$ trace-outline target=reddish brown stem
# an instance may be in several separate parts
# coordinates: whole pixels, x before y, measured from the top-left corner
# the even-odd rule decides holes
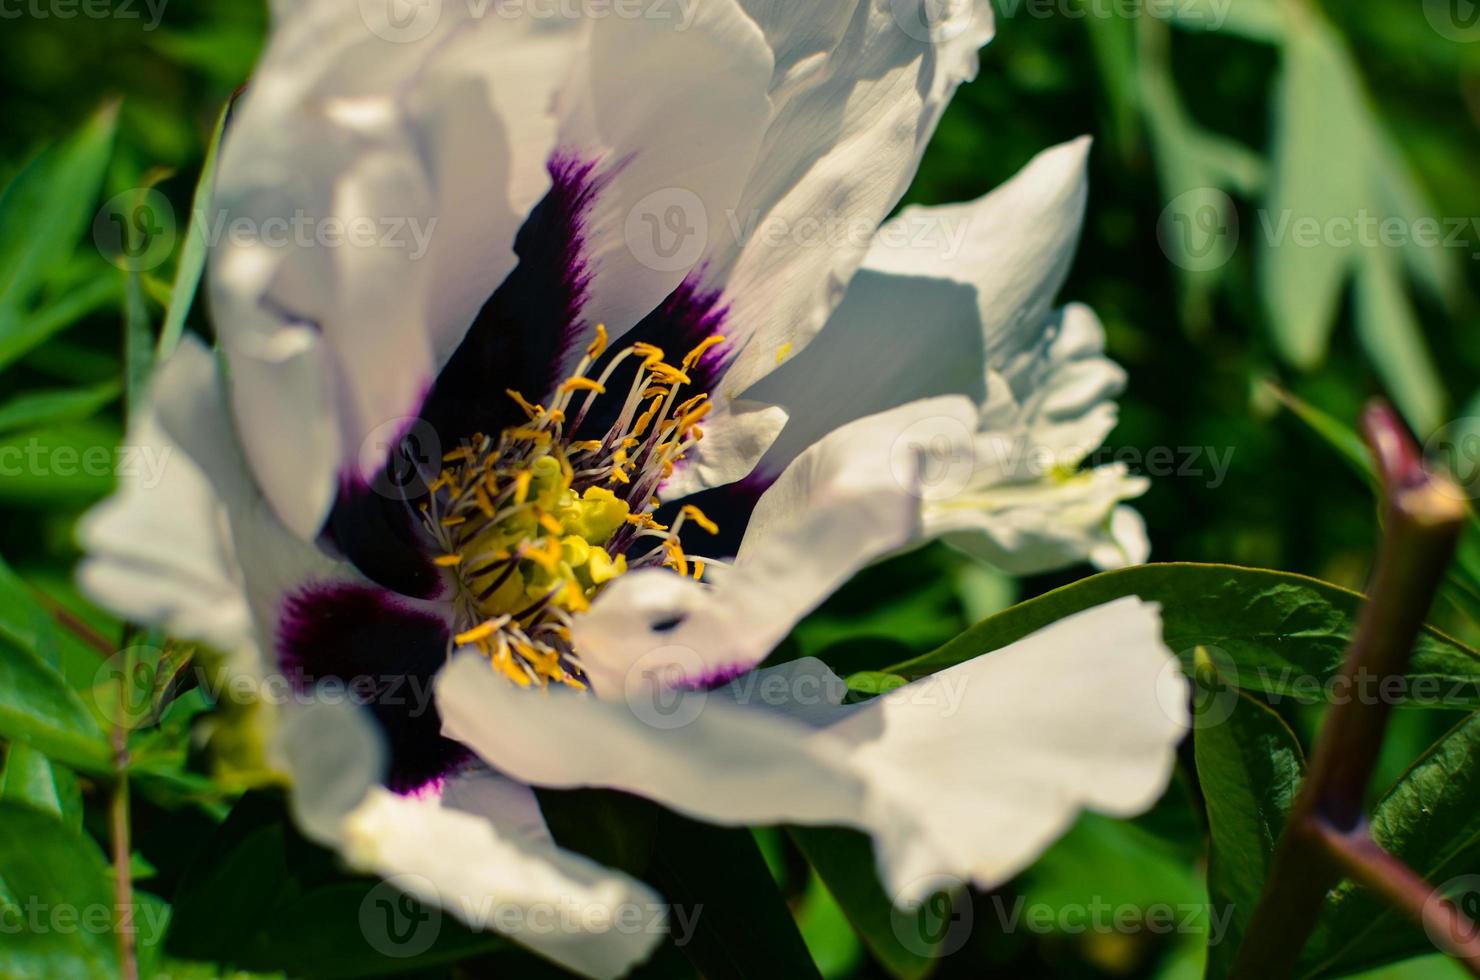
[[[1315,835],[1335,864],[1356,883],[1369,889],[1424,928],[1429,937],[1447,953],[1461,963],[1473,976],[1480,977],[1480,929],[1450,902],[1439,896],[1421,876],[1379,846],[1365,830],[1344,833],[1317,823],[1313,827]]]
[[[1354,698],[1331,705],[1319,733],[1310,766],[1279,843],[1263,890],[1230,974],[1236,978],[1288,977],[1318,918],[1327,891],[1348,871],[1347,858],[1322,845],[1333,836],[1344,841],[1364,832],[1363,802],[1392,706],[1385,698],[1373,703]],[[1448,478],[1426,471],[1411,436],[1390,407],[1377,403],[1363,415],[1363,431],[1375,460],[1385,501],[1385,531],[1367,601],[1359,615],[1341,674],[1349,684],[1404,675],[1414,642],[1437,593],[1467,516],[1462,498]],[[1404,878],[1384,882],[1374,890],[1390,901],[1400,894],[1410,901],[1415,874],[1404,867]],[[1393,858],[1380,863],[1369,856],[1363,872],[1370,879],[1402,866]]]

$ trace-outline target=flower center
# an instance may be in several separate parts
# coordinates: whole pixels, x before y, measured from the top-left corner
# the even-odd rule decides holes
[[[562,683],[583,687],[583,672],[570,638],[570,615],[584,611],[604,585],[631,568],[666,567],[702,579],[704,563],[685,554],[678,533],[687,520],[714,534],[718,528],[694,506],[685,506],[669,526],[654,519],[660,485],[704,434],[699,424],[713,406],[705,392],[685,396],[693,366],[723,337],[707,337],[674,367],[657,346],[637,342],[613,355],[597,377],[588,376],[609,343],[604,326],[597,325],[597,336],[570,377],[558,386],[549,406],[534,404],[517,391],[508,391],[528,420],[493,436],[478,433],[443,456],[443,467],[420,509],[422,522],[442,551],[436,563],[456,571],[458,617],[468,627],[453,638],[456,645],[478,647],[496,668],[522,686]],[[614,423],[602,438],[574,440],[597,398],[610,398],[606,384],[629,357],[641,359]]]

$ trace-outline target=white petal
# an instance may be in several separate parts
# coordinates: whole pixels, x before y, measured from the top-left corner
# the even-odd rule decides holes
[[[1090,309],[1073,303],[1051,320],[1037,348],[1013,360],[1011,380],[993,375],[988,386],[995,396],[983,414],[970,477],[959,489],[929,499],[924,513],[926,530],[1010,573],[1032,574],[1087,560],[1104,569],[1145,561],[1149,551],[1143,521],[1121,503],[1142,495],[1150,484],[1144,477],[1131,476],[1120,462],[1081,470],[1080,462],[1093,452],[1114,426],[1118,415],[1113,399],[1124,387],[1124,372],[1103,356],[1103,328]]]
[[[375,444],[415,410],[476,311],[513,265],[512,241],[527,204],[542,191],[553,126],[523,122],[515,133],[526,142],[511,150],[502,112],[539,119],[577,42],[577,31],[543,32],[535,43],[548,68],[529,74],[522,50],[532,32],[464,4],[424,5],[404,24],[385,19],[386,5],[307,0],[277,10],[277,26],[248,93],[236,109],[223,146],[210,222],[213,314],[233,371],[233,398],[248,456],[268,497],[286,524],[305,539],[318,532],[343,469],[379,466]]]
[[[602,187],[582,225],[583,257],[591,273],[586,308],[588,319],[604,323],[613,336],[620,335],[673,291],[699,262],[708,233],[736,206],[744,177],[753,165],[771,109],[767,91],[772,72],[772,55],[758,28],[733,0],[711,0],[705,3],[654,6],[652,16],[603,18],[593,25],[588,52],[558,102],[560,149],[584,161],[602,161]]]
[[[573,636],[594,691],[603,696],[619,696],[635,664],[646,670],[672,672],[694,684],[757,665],[800,619],[863,565],[918,540],[922,462],[916,442],[940,439],[933,449],[951,457],[967,458],[976,410],[963,398],[945,398],[915,403],[844,426],[802,454],[758,501],[735,564],[711,588],[662,570],[637,571],[617,579],[573,625]]]
[[[537,808],[529,790],[488,774],[456,776],[441,795],[417,799],[397,796],[377,787],[342,824],[344,854],[353,866],[385,876],[391,884],[427,903],[445,909],[473,928],[496,930],[566,968],[591,977],[620,977],[647,957],[665,934],[664,908],[658,895],[643,883],[551,844],[541,820],[536,826]]]
[[[700,819],[727,824],[795,823],[851,826],[872,834],[882,876],[896,903],[916,902],[937,887],[942,874],[992,888],[1022,869],[1085,808],[1123,817],[1150,807],[1164,789],[1174,763],[1174,747],[1186,727],[1185,680],[1162,641],[1157,608],[1132,597],[1077,614],[1018,642],[858,706],[841,706],[813,664],[793,671],[810,686],[772,695],[761,681],[745,677],[716,692],[687,692],[686,700],[614,702],[562,691],[526,692],[500,679],[473,653],[457,656],[438,681],[437,696],[447,730],[505,773],[536,785],[613,787],[644,795]],[[560,731],[560,752],[519,733],[537,730]],[[782,715],[802,708],[795,721]]]
[[[1120,503],[1144,494],[1150,481],[1129,475],[1123,464],[1111,464],[1067,476],[1049,475],[1041,479],[973,486],[947,499],[928,501],[925,508],[926,535],[943,537],[947,542],[1009,573],[1023,575],[1040,573],[1087,560],[1104,569],[1144,562],[1149,551],[1142,522]]]
[[[909,208],[883,226],[873,240],[862,270],[819,336],[806,350],[786,361],[746,392],[748,398],[785,407],[791,420],[761,466],[773,474],[824,433],[848,421],[921,398],[957,392],[985,406],[996,392],[989,391],[988,376],[1012,378],[1021,388],[1027,356],[1049,341],[1051,304],[1069,269],[1085,209],[1087,140],[1081,139],[1044,151],[1008,182],[973,203],[935,208]]]
[[[750,474],[787,424],[787,413],[782,407],[743,400],[732,401],[720,398],[714,401],[717,410],[704,418],[702,452],[694,452],[659,489],[663,500],[673,501],[708,488],[728,485],[741,480]]]
[[[141,454],[140,481],[128,480],[117,497],[101,505],[83,525],[83,544],[93,554],[81,571],[81,581],[104,605],[139,621],[164,625],[179,636],[201,639],[238,656],[231,666],[254,673],[275,669],[275,637],[284,594],[307,583],[366,582],[363,576],[287,530],[256,488],[232,423],[215,357],[192,336],[187,336],[153,380],[137,445],[146,446],[157,436],[160,450],[168,450],[159,486],[150,487],[149,456]],[[159,577],[122,581],[141,572]]]
[[[974,0],[943,5],[927,0],[863,0],[795,4],[748,0],[746,6],[774,50],[773,107],[760,154],[736,207],[708,221],[712,239],[698,270],[705,289],[722,291],[728,311],[722,331],[737,354],[720,391],[714,393],[717,405],[742,396],[746,388],[805,347],[840,301],[880,223],[904,193],[940,115],[959,83],[976,76],[978,48],[993,35],[991,3]],[[735,470],[749,473],[761,456],[718,458],[738,447],[705,441],[691,452],[691,465],[676,484],[685,493],[717,485],[708,475]],[[869,362],[863,376],[879,376],[878,364]]]
[[[923,0],[863,0],[859,3],[809,3],[801,13],[791,5],[755,1],[748,8],[776,48],[775,108],[755,170],[747,179],[745,192],[710,251],[707,281],[724,285],[731,308],[727,330],[745,345],[732,369],[730,386],[739,391],[771,370],[782,349],[799,350],[821,329],[866,252],[870,237],[906,190],[940,115],[958,85],[977,74],[976,50],[993,36],[992,6],[984,0],[944,5]]]
[[[174,636],[202,641],[222,651],[249,649],[253,642],[251,622],[225,509],[202,471],[161,428],[150,405],[137,411],[126,442],[138,465],[121,470],[118,492],[88,513],[79,525],[78,539],[87,556],[78,571],[79,584],[94,601],[131,621],[159,625]]]

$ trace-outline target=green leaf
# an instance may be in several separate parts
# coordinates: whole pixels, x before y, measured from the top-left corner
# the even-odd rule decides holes
[[[0,774],[0,799],[25,804],[53,814],[73,829],[80,830],[82,825],[83,804],[79,785],[75,775],[68,770],[52,763],[43,755],[25,744],[15,743],[10,745],[5,757],[4,769]]]
[[[1480,715],[1471,715],[1431,746],[1384,795],[1371,813],[1371,832],[1375,841],[1441,890],[1468,898],[1480,892],[1480,785]],[[1301,961],[1310,974],[1339,974],[1430,951],[1434,943],[1400,914],[1347,881],[1334,890],[1318,928]]]
[[[16,574],[4,560],[0,558],[0,640],[7,640],[37,655],[40,660],[52,666],[58,664],[57,640],[51,617],[34,596],[29,585]]]
[[[172,354],[181,337],[203,273],[207,251],[208,213],[213,189],[216,160],[226,119],[232,109],[230,99],[218,115],[193,195],[189,228],[179,257],[166,314],[160,333],[156,357],[161,363]]]
[[[812,957],[825,980],[839,980],[856,975],[863,956],[863,949],[848,920],[834,897],[818,875],[812,874],[797,910],[797,923]]]
[[[567,791],[538,790],[539,803],[557,843],[650,882],[670,903],[669,937],[702,975],[715,978],[784,977],[813,978],[820,976],[753,834],[749,830],[711,826],[676,815],[646,800],[613,791],[584,789]]]
[[[655,848],[651,882],[671,903],[670,936],[683,940],[678,931],[687,927],[692,931],[679,948],[700,973],[707,978],[820,978],[818,971],[751,833],[744,829],[715,827],[663,811],[657,820],[659,847]],[[676,921],[678,915],[687,915],[687,923]]]
[[[1356,326],[1359,340],[1393,400],[1416,430],[1429,433],[1444,423],[1447,410],[1445,387],[1424,341],[1424,333],[1406,293],[1401,263],[1388,249],[1366,250],[1362,257],[1356,281]]]
[[[143,404],[149,378],[152,371],[155,341],[152,319],[144,294],[141,276],[136,272],[129,272],[126,278],[123,307],[124,321],[124,376],[128,410],[130,417]]]
[[[101,109],[71,139],[40,154],[0,193],[0,346],[16,327],[20,317],[44,282],[72,253],[93,214],[111,152],[117,117],[116,102]]]
[[[30,427],[37,427],[82,420],[93,415],[115,399],[119,393],[119,385],[113,381],[82,388],[30,391],[16,396],[0,404],[0,432]]]
[[[120,466],[147,466],[154,470],[167,462],[152,452],[152,447],[120,447],[120,433],[115,422],[101,418],[9,433],[0,436],[0,504],[53,508],[66,504],[87,505],[112,492]]]
[[[0,901],[0,915],[5,927],[5,941],[0,943],[0,976],[89,980],[119,975],[113,924],[114,900],[108,871],[96,844],[49,814],[26,805],[0,800],[0,874],[9,892],[8,901]]]
[[[34,313],[10,316],[0,309],[0,369],[42,345],[56,334],[96,311],[114,303],[121,294],[121,285],[116,276],[109,274],[70,291]]]
[[[1304,774],[1304,757],[1298,739],[1276,712],[1257,700],[1226,685],[1209,658],[1201,654],[1195,671],[1194,754],[1199,781],[1205,798],[1211,842],[1208,881],[1212,915],[1222,918],[1227,931],[1209,934],[1208,977],[1225,975],[1241,942],[1264,885],[1278,840]]]
[[[1262,214],[1261,284],[1277,347],[1286,362],[1309,371],[1324,361],[1346,283],[1355,273],[1357,334],[1369,360],[1403,413],[1418,430],[1429,432],[1444,420],[1446,396],[1404,285],[1404,271],[1412,272],[1437,295],[1450,291],[1453,276],[1440,249],[1420,234],[1421,221],[1433,224],[1435,240],[1440,229],[1366,95],[1356,64],[1341,37],[1317,15],[1292,16],[1280,78],[1275,90],[1274,176]],[[1406,232],[1401,249],[1383,238],[1387,218],[1398,220]]]
[[[1331,448],[1360,476],[1371,485],[1375,486],[1377,477],[1371,454],[1358,434],[1350,427],[1321,409],[1301,399],[1285,388],[1273,382],[1266,382],[1266,388],[1275,395],[1284,406],[1312,432]]]
[[[1274,173],[1265,210],[1260,216],[1263,248],[1260,253],[1263,289],[1277,346],[1287,362],[1308,370],[1324,359],[1344,285],[1355,263],[1355,247],[1335,245],[1324,231],[1334,221],[1352,221],[1368,203],[1364,162],[1370,150],[1367,103],[1346,53],[1328,30],[1301,20],[1300,29],[1291,31],[1284,49],[1284,64],[1274,92],[1275,126],[1272,159]],[[1346,161],[1344,166],[1332,166],[1332,160]]]
[[[922,926],[915,928],[907,912],[896,910],[878,877],[872,844],[867,836],[854,831],[830,828],[789,827],[788,833],[826,886],[869,951],[890,976],[906,980],[917,980],[927,975],[939,960],[929,954],[941,938],[936,931]]]
[[[988,619],[933,652],[890,668],[888,672],[918,678],[1005,646],[1071,614],[1132,594],[1161,604],[1165,641],[1190,670],[1195,647],[1210,647],[1231,684],[1272,697],[1319,702],[1338,671],[1363,596],[1320,580],[1290,573],[1223,565],[1173,563],[1138,566],[1092,576],[1021,604]],[[1480,707],[1480,653],[1428,626],[1419,635],[1410,667],[1407,704],[1452,707]]]
[[[0,737],[31,746],[51,758],[81,770],[106,773],[110,771],[111,753],[106,737],[86,707],[57,671],[34,654],[8,641],[0,641]]]

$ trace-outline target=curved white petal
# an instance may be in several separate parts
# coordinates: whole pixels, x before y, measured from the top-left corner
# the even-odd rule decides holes
[[[635,664],[685,683],[706,683],[750,668],[763,660],[795,623],[861,567],[883,555],[900,549],[918,539],[924,467],[920,443],[948,458],[967,458],[976,412],[967,399],[951,397],[915,403],[845,425],[802,454],[758,501],[736,562],[710,587],[662,570],[634,571],[613,582],[571,627],[591,687],[602,697],[619,696]]]
[[[723,285],[731,306],[727,328],[741,349],[726,385],[739,392],[773,368],[778,352],[801,349],[822,327],[865,254],[874,231],[903,195],[939,118],[957,86],[977,74],[977,50],[991,38],[994,29],[990,2],[974,0],[943,5],[925,0],[861,0],[795,5],[753,0],[746,6],[775,48],[776,72],[771,84],[774,109],[759,158],[737,206],[715,238],[708,255],[707,282]]]
[[[222,345],[232,363],[234,403],[248,457],[268,498],[288,527],[306,539],[318,531],[344,468],[378,466],[377,453],[361,450],[413,413],[477,310],[513,265],[512,241],[524,211],[548,183],[543,170],[554,136],[553,124],[540,122],[580,38],[575,29],[538,31],[467,4],[426,5],[404,23],[388,16],[391,5],[307,0],[279,8],[271,43],[226,131],[210,215],[212,306]],[[509,113],[519,117],[517,149],[510,146]],[[544,67],[531,72],[532,47]]]
[[[954,492],[929,499],[923,520],[927,531],[1011,573],[1032,574],[1087,560],[1104,569],[1144,562],[1150,552],[1143,521],[1122,503],[1146,492],[1148,479],[1130,475],[1122,462],[1081,469],[1081,462],[1098,448],[1117,420],[1114,399],[1124,387],[1124,373],[1103,355],[1104,330],[1089,308],[1074,303],[1050,320],[1037,348],[1014,360],[1011,379],[995,376],[988,383],[995,396],[982,415],[970,477]]]
[[[712,692],[688,692],[681,701],[610,701],[558,690],[525,692],[500,679],[474,654],[458,655],[438,680],[437,694],[446,729],[502,771],[534,785],[614,787],[647,796],[695,817],[724,824],[796,823],[851,826],[872,834],[882,876],[896,903],[915,902],[939,887],[939,875],[956,876],[992,888],[1023,868],[1085,808],[1124,817],[1149,807],[1165,788],[1186,719],[1185,681],[1160,636],[1157,607],[1128,598],[1072,616],[1012,645],[857,706],[837,706],[836,689],[816,667],[791,667],[788,690],[767,694],[765,670]],[[561,731],[560,751],[520,733],[536,730]]]
[[[77,573],[80,586],[96,602],[135,622],[157,624],[175,636],[203,641],[220,650],[238,651],[253,643],[252,627],[226,511],[200,467],[166,434],[149,405],[136,412],[126,442],[137,464],[121,471],[117,493],[84,516],[77,534],[86,555]]]
[[[711,0],[695,4],[652,5],[647,17],[610,16],[594,23],[587,52],[558,101],[560,151],[584,161],[600,161],[601,188],[582,224],[582,257],[590,276],[585,307],[588,320],[604,323],[613,336],[620,335],[656,306],[686,278],[699,262],[711,227],[736,206],[744,178],[753,166],[771,109],[767,95],[773,67],[772,54],[759,29],[735,0]]]
[[[808,445],[838,424],[914,399],[958,392],[983,408],[972,457],[926,498],[924,528],[1013,573],[1036,573],[1084,560],[1109,568],[1145,560],[1148,550],[1140,520],[1119,504],[1144,492],[1148,483],[1114,466],[1078,473],[1081,462],[1098,448],[1117,420],[1115,399],[1124,387],[1125,373],[1104,355],[1104,330],[1091,310],[1075,303],[1056,313],[1050,306],[1069,269],[1084,210],[1087,139],[1079,139],[1043,152],[1006,184],[974,203],[944,208],[910,208],[879,231],[864,267],[825,330],[804,352],[749,389],[747,397],[785,407],[790,421],[757,468],[763,474],[778,472]]]
[[[620,977],[646,958],[666,934],[665,910],[658,895],[643,883],[552,844],[530,790],[486,772],[455,777],[440,795],[409,799],[375,788],[342,823],[342,847],[351,865],[381,875],[398,888],[451,913],[471,927],[498,931],[570,970],[591,977]]]
[[[774,473],[820,436],[845,422],[921,398],[957,392],[984,406],[1003,398],[1028,396],[1025,366],[1050,336],[1052,302],[1069,271],[1082,222],[1087,191],[1085,164],[1090,141],[1083,138],[1042,152],[1009,181],[973,203],[933,208],[910,207],[879,229],[858,276],[816,340],[747,390],[746,397],[785,407],[791,420],[763,463],[763,470]],[[1010,378],[1013,383],[998,393],[988,379]]]
[[[154,377],[141,427],[133,431],[143,441],[157,436],[164,466],[158,486],[150,486],[148,466],[139,468],[143,479],[126,481],[118,496],[99,506],[83,524],[83,543],[90,553],[79,580],[102,604],[139,621],[162,624],[180,636],[201,639],[239,656],[231,665],[253,673],[275,669],[270,658],[285,594],[308,583],[367,582],[354,568],[332,558],[284,527],[255,485],[231,419],[222,377],[213,355],[189,335]],[[157,578],[137,577],[138,572],[157,573]]]

